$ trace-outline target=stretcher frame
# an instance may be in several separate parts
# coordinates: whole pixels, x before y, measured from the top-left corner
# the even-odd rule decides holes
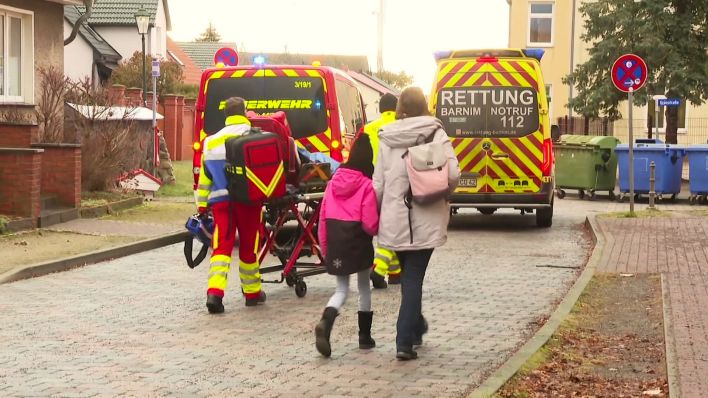
[[[321,274],[326,272],[324,261],[317,237],[316,228],[319,221],[319,208],[324,196],[324,192],[290,194],[266,204],[266,218],[261,224],[260,233],[264,240],[258,253],[258,260],[261,265],[269,253],[280,259],[281,265],[268,266],[259,268],[261,274],[280,272],[280,278],[273,280],[262,279],[262,283],[280,283],[285,282],[289,286],[295,288],[295,292],[298,297],[305,297],[307,290],[307,286],[304,280],[305,277]],[[279,233],[283,232],[287,222],[295,219],[297,225],[293,248],[288,245],[281,247],[276,244],[276,239]],[[300,261],[300,257],[310,257],[315,256],[314,261]]]

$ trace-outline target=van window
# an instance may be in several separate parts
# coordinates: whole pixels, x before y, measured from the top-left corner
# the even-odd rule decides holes
[[[240,78],[223,78],[210,80],[206,96],[204,130],[209,135],[219,131],[224,125],[225,117],[223,111],[223,104],[226,99],[236,96],[245,98],[247,110],[253,111],[259,114],[269,114],[281,110],[286,113],[294,138],[301,138],[321,133],[327,130],[328,126],[323,81],[320,77],[242,77]]]
[[[441,89],[437,95],[436,116],[441,120],[448,135],[456,137],[521,137],[539,130],[538,98],[536,90],[530,87],[475,87],[454,87]]]
[[[340,117],[343,121],[342,136],[346,136],[349,138],[353,138],[359,129],[363,126],[364,120],[361,101],[358,90],[354,87],[342,81],[338,80],[335,83],[340,112]]]

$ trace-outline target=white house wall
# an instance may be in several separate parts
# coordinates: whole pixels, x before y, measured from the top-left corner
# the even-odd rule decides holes
[[[163,1],[159,0],[158,3],[158,7],[155,20],[155,26],[151,29],[150,40],[150,52],[162,58],[164,58],[166,54],[166,42],[167,34],[165,9],[164,11]]]
[[[365,110],[367,121],[372,121],[378,118],[380,114],[378,107],[379,100],[381,93],[363,84],[357,83],[357,85],[362,95],[363,100],[365,105]]]
[[[89,44],[78,34],[73,42],[64,47],[64,74],[72,80],[77,81],[87,77],[93,77],[93,50]],[[71,26],[68,22],[64,21],[64,38],[68,37],[71,32]]]
[[[137,28],[133,27],[105,26],[96,26],[94,29],[122,56],[123,60],[127,60],[137,51],[141,51],[141,38],[138,33]],[[146,50],[149,43],[146,36]]]

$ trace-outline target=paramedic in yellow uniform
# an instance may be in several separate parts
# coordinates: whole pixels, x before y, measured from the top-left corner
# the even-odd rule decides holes
[[[395,252],[377,246],[375,253],[374,266],[371,276],[373,287],[382,289],[388,287],[385,278],[388,274],[388,284],[400,284],[400,264]],[[372,146],[374,156],[372,161],[376,166],[378,151],[378,145],[379,141],[378,132],[385,125],[395,121],[395,112],[397,104],[397,97],[389,93],[387,93],[380,97],[379,104],[379,110],[381,115],[378,119],[371,122],[364,127],[364,133],[368,135]]]
[[[249,131],[251,127],[250,121],[245,117],[245,103],[242,98],[232,97],[225,101],[225,127],[218,132],[206,138],[203,145],[204,150],[197,189],[197,204],[201,212],[206,211],[207,206],[212,210],[215,226],[212,242],[213,251],[211,256],[206,305],[209,313],[224,313],[223,298],[227,285],[228,274],[237,230],[239,238],[239,275],[246,306],[253,306],[266,301],[266,295],[261,289],[261,279],[258,260],[259,232],[261,222],[262,204],[246,204],[236,202],[230,199],[228,191],[228,182],[225,170],[225,142],[230,138],[241,136]]]

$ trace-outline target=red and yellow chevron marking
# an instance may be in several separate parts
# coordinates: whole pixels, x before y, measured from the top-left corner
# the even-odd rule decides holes
[[[500,86],[531,87],[538,92],[539,84],[536,78],[536,72],[532,63],[524,60],[504,60],[496,62],[480,62],[465,60],[452,60],[441,63],[437,77],[436,92],[444,88],[461,87],[496,87]],[[435,110],[437,95],[431,99],[431,108]]]
[[[521,138],[452,138],[451,142],[458,159],[461,171],[478,175],[477,187],[473,188],[468,187],[458,188],[457,192],[468,193],[511,193],[526,192],[531,193],[540,191],[542,184],[542,176],[541,167],[543,159],[542,148],[543,134],[539,131]],[[481,147],[484,142],[490,143],[490,148],[487,152]],[[496,153],[503,153],[509,157],[492,157]],[[514,185],[514,181],[525,182],[526,185]],[[500,181],[504,181],[504,185],[500,185]]]
[[[304,148],[310,152],[316,152],[329,153],[331,150],[331,130],[328,128],[325,132],[318,134],[306,137],[300,138],[296,140],[297,145]]]

